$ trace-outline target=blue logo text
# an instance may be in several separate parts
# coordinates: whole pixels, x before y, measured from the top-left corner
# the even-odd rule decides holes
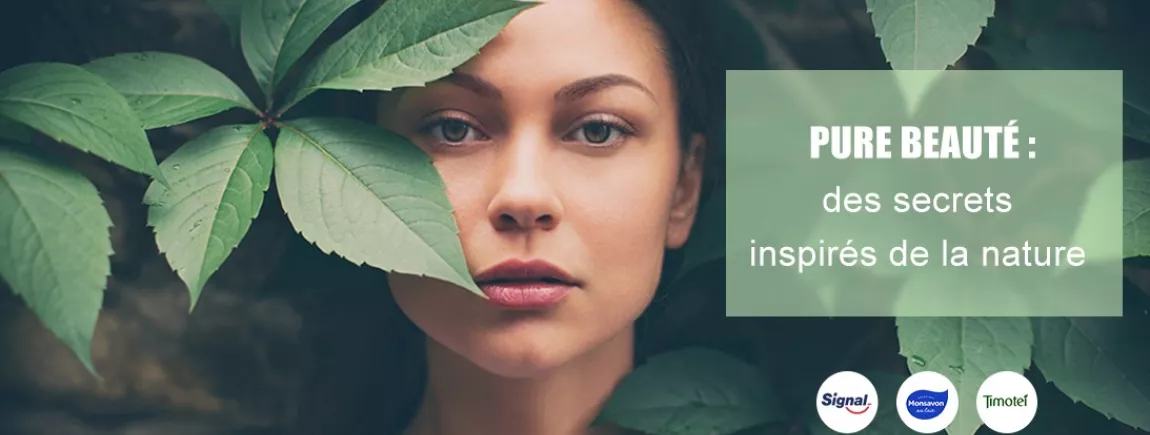
[[[949,395],[947,390],[940,391],[918,390],[909,395],[906,402],[906,406],[909,414],[915,418],[921,420],[930,420],[940,415],[947,405]]]

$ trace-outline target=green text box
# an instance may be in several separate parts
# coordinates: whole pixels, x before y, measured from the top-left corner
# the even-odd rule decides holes
[[[1122,190],[1121,181],[1122,137],[1121,71],[954,71],[732,71],[727,73],[727,314],[733,316],[1120,316],[1122,307]],[[1083,231],[1077,224],[1087,213],[1093,222],[1109,222]]]

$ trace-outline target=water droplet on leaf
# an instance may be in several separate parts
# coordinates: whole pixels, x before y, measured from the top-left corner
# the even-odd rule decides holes
[[[81,100],[78,98],[71,98],[70,100],[72,104],[77,104],[81,103]]]
[[[926,365],[926,362],[924,358],[917,355],[913,355],[911,359],[912,363],[916,365],[921,367]]]
[[[176,164],[172,166],[172,169],[177,171],[180,170],[181,166],[182,165]]]
[[[202,220],[197,220],[193,225],[189,232],[193,232],[199,229],[202,225]]]
[[[243,130],[244,129],[240,126],[234,126],[233,129],[236,132],[242,132]]]
[[[962,366],[949,366],[949,368],[950,368],[956,372],[956,374],[961,375],[965,372]]]

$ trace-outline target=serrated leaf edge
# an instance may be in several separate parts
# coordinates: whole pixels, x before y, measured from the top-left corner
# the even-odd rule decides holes
[[[469,21],[460,26],[433,35],[417,43],[398,48],[390,54],[376,58],[362,65],[316,83],[299,88],[291,93],[287,102],[277,114],[282,115],[292,107],[313,93],[322,89],[335,89],[362,92],[366,90],[390,91],[394,88],[368,88],[364,87],[356,88],[327,88],[323,84],[344,80],[365,69],[369,69],[380,60],[392,57],[400,53],[425,44],[430,40],[451,33],[463,27],[489,20],[494,16],[512,11],[519,13],[537,5],[538,2],[523,1],[522,4],[515,5],[489,14],[476,20]],[[450,75],[454,68],[445,73],[425,82],[425,84]],[[308,76],[319,65],[313,61],[304,76]],[[469,51],[470,57],[478,55],[482,49]],[[321,60],[327,56],[327,50],[316,60]],[[330,46],[336,47],[343,38]],[[359,26],[351,30],[348,34],[352,34]]]
[[[364,185],[360,179],[322,146],[300,130],[285,123],[281,123],[279,128],[289,131],[302,138],[326,156],[328,161],[336,163],[340,169],[353,179],[363,188],[369,191],[371,190],[368,186]],[[361,267],[366,264],[370,267],[376,268],[391,273],[395,269],[389,269],[369,264],[365,261],[357,261],[347,257],[334,248],[328,249],[320,245],[295,225],[291,225],[294,232],[300,235],[310,243],[326,254],[334,254],[351,263]],[[473,283],[463,288],[484,299],[490,299],[487,295],[478,289]],[[422,273],[401,272],[402,274],[441,280],[443,279]],[[463,282],[470,283],[473,279],[469,276],[461,276],[457,274],[458,278],[463,278]],[[421,234],[415,233],[426,245],[432,246]],[[447,210],[454,218],[454,207],[449,204]],[[286,214],[293,223],[292,214],[284,210]],[[460,232],[456,225],[455,234],[457,238]],[[453,285],[459,285],[459,283],[447,282]],[[454,267],[448,268],[454,271]]]
[[[203,263],[201,260],[201,270],[196,272],[199,276],[197,288],[193,290],[192,285],[179,274],[177,268],[166,255],[170,252],[161,246],[158,240],[158,229],[155,221],[153,222],[149,213],[146,224],[152,229],[152,237],[157,240],[157,249],[164,257],[171,270],[176,273],[188,288],[189,294],[189,313],[193,311],[206,284],[216,271],[205,273],[203,269]],[[258,135],[264,134],[268,126],[262,125],[245,124],[245,127],[256,126],[253,133],[244,141],[245,152]],[[238,238],[234,245],[226,248],[228,253],[225,257],[225,261],[243,240],[246,234]],[[212,220],[205,231],[210,232],[218,217],[218,208],[213,215]],[[254,222],[262,210],[260,206],[250,220]],[[266,187],[260,191],[265,196],[272,183],[270,181]],[[228,181],[235,175],[236,168],[229,172]],[[144,202],[150,208],[156,204]],[[230,125],[216,128],[234,127]],[[274,173],[274,157],[273,159],[273,175]]]

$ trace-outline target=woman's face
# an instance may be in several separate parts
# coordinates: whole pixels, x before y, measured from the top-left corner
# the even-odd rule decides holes
[[[489,301],[437,280],[390,273],[389,278],[394,297],[406,315],[432,339],[488,371],[507,377],[530,377],[567,363],[627,331],[651,300],[659,280],[664,250],[684,244],[695,215],[701,172],[698,152],[680,152],[675,89],[655,28],[643,11],[626,0],[555,0],[538,5],[515,17],[500,35],[453,75],[424,87],[389,93],[382,104],[381,124],[411,139],[429,154],[446,183],[470,272],[492,297]],[[483,274],[502,264],[534,276],[535,283],[485,281]],[[521,267],[527,261],[546,262],[558,269],[560,284]],[[694,138],[691,149],[701,150],[701,138]]]

